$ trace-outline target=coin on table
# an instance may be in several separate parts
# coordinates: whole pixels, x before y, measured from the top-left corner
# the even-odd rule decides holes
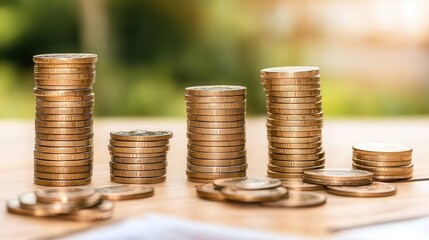
[[[70,180],[56,180],[42,179],[35,177],[34,179],[34,183],[38,185],[54,187],[64,187],[75,186],[86,185],[91,183],[91,178],[84,179]]]
[[[317,75],[313,77],[289,78],[270,78],[262,77],[261,75],[262,80],[262,84],[269,85],[303,85],[320,84],[320,77],[321,76]]]
[[[244,113],[246,112],[245,108],[225,109],[202,109],[190,108],[186,108],[186,112],[189,114],[195,115],[214,116],[234,115],[246,114]]]
[[[37,107],[36,105],[36,112],[43,114],[63,115],[83,114],[89,114],[93,112],[93,107],[86,107],[66,108],[51,108]]]
[[[165,130],[134,130],[130,131],[114,131],[110,133],[110,135],[111,139],[121,141],[156,141],[167,140],[173,137],[173,133],[171,131]]]
[[[63,102],[86,101],[92,101],[96,98],[95,97],[94,93],[90,93],[92,94],[73,96],[60,96],[62,97],[54,96],[36,96],[37,101],[59,102]]]
[[[231,166],[205,166],[195,165],[188,163],[187,164],[187,169],[191,171],[203,173],[231,173],[245,171],[247,168],[247,163],[239,165]]]
[[[189,87],[185,88],[185,93],[186,95],[197,96],[207,97],[208,96],[231,96],[242,95],[246,94],[246,87],[242,86],[222,85],[211,85],[209,86],[197,86]]]
[[[86,107],[90,107],[94,106],[94,101],[84,101],[66,102],[53,102],[37,100],[36,102],[36,106],[38,107],[51,108],[75,108]]]
[[[305,91],[318,89],[320,88],[320,84],[316,83],[317,84],[311,84],[293,85],[272,85],[268,83],[269,84],[263,84],[264,88],[268,90],[269,91],[283,91],[287,92],[300,91]]]
[[[152,184],[164,182],[166,179],[166,175],[161,176],[157,177],[135,177],[137,178],[131,177],[119,177],[111,175],[110,174],[110,179],[112,182],[124,184]]]
[[[140,163],[136,164],[128,163],[122,164],[124,163],[110,162],[109,164],[111,168],[111,169],[126,170],[132,170],[145,171],[152,170],[165,169],[167,166],[167,161],[163,161],[165,162],[155,163],[146,163],[142,164]]]
[[[29,192],[22,194],[18,197],[20,205],[20,208],[30,210],[37,211],[35,210],[51,212],[58,214],[63,214],[70,213],[74,211],[80,209],[78,208],[80,207],[75,204],[67,202],[64,203],[60,202],[52,203],[48,203],[38,202],[37,199],[35,192]]]
[[[328,186],[327,188],[327,192],[334,194],[343,196],[358,197],[382,197],[395,195],[397,191],[396,187],[390,184],[378,182],[373,182],[372,184],[368,185],[351,187],[349,186],[338,187],[332,186]]]
[[[371,172],[361,170],[351,169],[318,169],[316,170],[309,170],[304,172],[304,178],[308,178],[320,180],[346,180],[350,181],[357,180],[364,180],[371,179],[373,175]]]
[[[125,158],[156,158],[166,156],[166,152],[152,153],[124,153],[109,151],[111,155],[111,156]]]
[[[188,156],[192,158],[205,159],[210,159],[214,160],[221,159],[234,159],[241,158],[246,156],[247,151],[245,150],[234,152],[198,152],[196,151],[188,150]]]
[[[412,163],[408,165],[395,167],[376,167],[360,165],[355,163],[352,164],[352,165],[355,169],[359,169],[373,172],[375,175],[375,173],[384,174],[390,174],[388,173],[394,174],[398,174],[402,173],[411,172],[413,171],[413,165]]]
[[[257,190],[275,188],[281,186],[281,181],[277,179],[267,178],[256,178],[245,177],[241,178],[236,178],[218,179],[213,181],[214,186],[217,188],[223,188],[228,187],[233,188],[237,188],[245,190]]]
[[[298,104],[305,103],[303,104],[310,103],[314,103],[322,100],[322,96],[320,95],[318,96],[305,97],[297,98],[279,97],[272,96],[268,96],[266,97],[266,101],[273,103],[293,104]]]
[[[238,102],[245,101],[246,97],[243,93],[242,95],[228,96],[218,96],[220,97],[212,96],[199,96],[185,95],[185,99],[187,102],[198,103],[223,103]]]
[[[359,186],[371,184],[373,180],[371,177],[371,179],[359,180],[333,180],[319,179],[305,178],[304,176],[303,180],[308,183],[320,185],[329,186]]]
[[[65,203],[73,201],[80,201],[87,198],[91,197],[95,192],[96,191],[92,188],[88,187],[77,186],[79,187],[70,187],[50,189],[42,189],[35,192],[36,197],[38,202],[52,203],[53,202],[60,202]]]
[[[158,177],[160,177],[166,174],[166,169],[162,169],[145,171],[124,170],[122,170],[110,169],[110,173],[115,176],[119,177],[138,178]]]
[[[38,152],[49,153],[68,154],[77,153],[88,152],[93,150],[93,145],[74,147],[48,147],[36,145],[34,150]]]
[[[353,158],[353,163],[364,166],[379,167],[399,167],[403,166],[410,165],[412,161],[411,160],[397,161],[373,161],[363,160],[355,158]]]
[[[76,63],[93,63],[97,61],[97,56],[96,54],[84,53],[62,53],[60,54],[41,54],[33,56],[33,60],[35,63],[48,64],[57,64]]]
[[[92,165],[80,166],[50,166],[36,165],[35,163],[34,167],[34,171],[38,172],[49,173],[79,173],[88,172],[92,171]],[[52,161],[55,162],[57,161]]]
[[[130,148],[145,148],[156,147],[160,147],[168,145],[168,140],[154,141],[139,142],[121,141],[117,141],[113,139],[110,139],[110,145],[117,147]]]
[[[150,197],[154,195],[154,188],[149,186],[137,185],[111,185],[109,186],[105,186],[97,188],[96,191],[101,194],[101,195],[104,199],[113,200],[127,200],[145,198]]]
[[[214,135],[199,134],[188,132],[187,131],[187,135],[188,139],[192,140],[201,141],[215,142],[216,141],[231,141],[240,140],[245,138],[245,133],[234,134]]]
[[[79,96],[83,96],[88,95],[92,93],[92,89],[88,89],[70,90],[47,90],[35,88],[33,88],[33,94],[38,97],[40,96],[43,97],[60,97]]]
[[[411,154],[412,152],[412,148],[403,145],[386,143],[362,143],[353,146],[353,150],[358,153],[364,154],[375,155],[381,154],[390,155],[404,155]]]
[[[93,162],[93,160],[92,159],[88,159],[71,161],[56,161],[46,160],[34,159],[34,164],[40,167],[40,166],[53,167],[69,167],[86,166],[90,166]]]
[[[289,179],[287,180],[282,180],[281,182],[283,187],[287,188],[288,190],[303,191],[314,191],[323,190],[326,188],[322,185],[319,185],[307,183],[305,182],[301,179]]]
[[[188,139],[188,144],[190,145],[197,146],[216,147],[221,147],[236,146],[240,146],[245,145],[246,141],[245,139],[232,140],[228,141],[212,141],[196,140]]]
[[[229,128],[206,128],[192,127],[188,126],[188,131],[193,133],[202,134],[225,134],[234,134],[241,133],[245,132],[245,127]]]
[[[49,128],[76,128],[89,127],[93,125],[93,120],[80,121],[66,122],[61,122],[43,121],[35,119],[35,126]]]
[[[212,153],[219,152],[223,153],[232,152],[242,151],[246,149],[245,145],[229,146],[218,146],[220,147],[214,146],[204,146],[188,144],[187,146],[189,150],[199,152],[208,152]]]
[[[102,200],[99,204],[93,207],[89,208],[81,209],[72,213],[63,215],[60,215],[60,218],[70,220],[82,222],[88,222],[100,220],[104,220],[112,217],[113,214],[114,204],[112,201],[106,200]]]
[[[245,177],[246,175],[246,171],[237,172],[223,173],[204,173],[187,170],[186,169],[186,173],[188,177],[193,178],[202,179],[213,180],[221,178],[228,178]]]
[[[90,120],[93,118],[93,114],[92,113],[86,114],[80,114],[66,115],[46,114],[36,112],[36,118],[37,120],[48,121],[81,121]]]
[[[230,122],[241,121],[245,119],[245,114],[227,115],[195,115],[187,113],[187,119],[191,121],[213,122]]]
[[[187,122],[188,126],[193,127],[199,128],[218,129],[223,129],[232,128],[243,127],[245,126],[245,122],[244,120],[232,122],[204,122],[194,121],[188,120]]]
[[[221,160],[205,159],[200,159],[192,158],[188,156],[187,158],[187,162],[193,165],[205,166],[218,167],[232,166],[245,164],[247,161],[246,157],[239,158],[235,159],[225,159]]]
[[[318,206],[322,205],[326,203],[327,198],[326,196],[322,194],[309,192],[289,191],[288,197],[285,198],[277,201],[266,202],[262,203],[263,206],[270,207],[282,207],[286,208],[305,207],[309,207]]]
[[[50,208],[42,209],[43,208],[35,209],[28,209],[22,208],[19,200],[17,199],[11,199],[13,200],[9,200],[6,202],[7,212],[22,215],[40,217],[53,216],[58,215],[58,212],[54,209]]]
[[[113,152],[120,153],[138,154],[155,153],[165,152],[169,150],[169,146],[167,143],[167,145],[156,147],[145,147],[141,148],[133,147],[118,147],[110,145],[108,145],[108,149]]]
[[[71,67],[55,68],[40,66],[36,65],[35,67],[34,65],[34,73],[53,74],[73,74],[88,73],[92,73],[96,71],[95,66],[93,65],[91,65],[83,67]]]
[[[152,157],[148,158],[142,157],[144,158],[123,157],[117,157],[113,156],[111,157],[111,161],[115,163],[132,164],[146,164],[161,163],[166,161],[166,155],[162,155],[164,156],[156,157]]]
[[[205,199],[207,199],[217,201],[223,201],[225,200],[225,196],[222,194],[220,190],[216,189],[214,185],[210,183],[206,183],[208,184],[203,184],[196,187],[196,189],[198,197]]]
[[[278,67],[266,68],[261,70],[261,77],[264,78],[305,78],[314,77],[318,75],[319,75],[319,67],[309,66],[287,66],[283,67]]]
[[[227,187],[222,189],[221,191],[225,198],[229,200],[241,202],[252,203],[275,201],[284,198],[288,196],[288,192],[286,188],[282,187],[278,187],[274,188],[258,190],[247,190],[235,188],[231,188]]]
[[[354,151],[353,154],[353,158],[367,161],[382,162],[387,162],[406,161],[411,161],[412,157],[412,154],[398,155],[390,155],[380,154],[376,155],[364,154],[358,153]]]
[[[203,109],[229,109],[242,108],[246,107],[246,101],[242,101],[240,102],[221,103],[200,103],[186,102],[186,107],[190,108]]]
[[[77,153],[63,154],[43,153],[35,151],[34,152],[34,157],[38,159],[49,160],[56,160],[60,161],[73,160],[81,160],[91,158],[93,157],[93,151],[89,152]]]
[[[92,175],[92,171],[88,172],[78,173],[48,173],[38,172],[34,172],[34,175],[36,178],[50,180],[73,180],[86,179],[91,177]]]

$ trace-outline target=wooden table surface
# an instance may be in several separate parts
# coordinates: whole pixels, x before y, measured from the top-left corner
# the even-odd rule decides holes
[[[89,228],[112,223],[123,219],[143,216],[148,213],[154,213],[231,226],[278,233],[288,233],[319,237],[332,235],[335,230],[390,220],[401,219],[429,215],[429,181],[408,182],[395,184],[398,188],[398,195],[386,198],[357,198],[341,197],[328,194],[328,201],[326,205],[314,208],[292,209],[272,209],[253,206],[207,201],[197,198],[193,184],[186,181],[186,119],[141,119],[95,119],[95,155],[94,174],[92,186],[99,186],[109,184],[109,154],[107,148],[110,131],[141,128],[163,128],[172,130],[174,134],[168,156],[168,178],[165,183],[155,184],[155,196],[151,198],[117,202],[113,219],[94,223],[80,223],[51,219],[26,217],[6,213],[5,201],[24,192],[42,188],[33,184],[33,165],[34,125],[32,121],[0,121],[0,146],[1,150],[0,167],[0,235],[2,239],[50,238]],[[429,118],[413,118],[412,119],[344,120],[326,119],[323,134],[323,142],[326,153],[326,167],[351,168],[352,144],[363,142],[379,141],[404,144],[414,148],[413,156],[415,178],[425,178],[429,176]],[[265,119],[261,117],[247,119],[248,176],[265,176],[267,157],[267,143],[265,129]]]

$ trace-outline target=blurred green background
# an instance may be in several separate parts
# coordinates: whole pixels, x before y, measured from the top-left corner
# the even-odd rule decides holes
[[[311,0],[202,0],[88,0],[72,1],[50,0],[0,0],[0,118],[30,118],[34,116],[34,98],[31,92],[34,83],[32,77],[32,56],[41,53],[72,52],[89,52],[98,54],[97,79],[95,86],[97,116],[185,116],[183,90],[187,85],[232,84],[248,86],[248,115],[265,114],[264,94],[259,77],[259,69],[266,67],[292,65],[315,65],[321,68],[323,107],[326,116],[353,116],[423,115],[429,113],[429,21],[426,16],[429,3],[423,0],[369,0],[353,1],[331,0],[321,1]]]

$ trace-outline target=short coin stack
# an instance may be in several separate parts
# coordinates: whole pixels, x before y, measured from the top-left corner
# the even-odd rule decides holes
[[[23,215],[37,217],[54,217],[76,221],[93,221],[107,219],[113,215],[113,211],[114,205],[112,201],[102,199],[100,194],[96,193],[94,189],[86,187],[71,187],[66,188],[39,190],[35,192],[30,192],[22,194],[16,199],[9,200],[6,204],[8,212]]]
[[[325,160],[322,145],[322,128],[323,124],[322,101],[320,86],[319,67],[279,67],[275,68],[261,69],[262,86],[263,84],[266,94],[267,126],[267,131],[269,143],[269,153],[268,176],[273,178],[284,179],[295,179],[302,178],[303,172],[307,170],[323,168]]]
[[[246,158],[245,135],[246,92],[246,88],[241,86],[213,85],[215,86],[206,86],[190,87],[186,88],[185,92],[187,119],[188,154],[187,159],[187,172],[188,180],[194,182],[210,182],[216,179],[221,178],[242,177],[246,176],[247,162]]]
[[[370,172],[362,170],[350,169],[318,169],[314,170],[309,170],[304,172],[304,176],[303,180],[308,183],[327,186],[359,186],[371,184],[373,180],[373,174]]]
[[[96,78],[95,65],[98,56],[94,54],[43,54],[32,57],[35,63],[34,72],[35,87],[32,91],[36,97],[36,112],[35,129],[36,133],[34,157],[34,182],[39,185],[52,186],[71,186],[87,184],[91,183],[93,155],[93,117],[94,95],[92,88]]]
[[[405,146],[396,144],[380,143],[363,143],[353,146],[353,168],[373,172],[375,179],[379,181],[390,181],[408,179],[413,177],[412,148]]]
[[[110,166],[111,180],[113,182],[125,184],[148,184],[164,182],[166,180],[167,166],[167,152],[169,149],[169,140],[173,135],[172,131],[162,130],[135,130],[131,131],[115,131],[110,133],[110,142],[109,149],[111,156]]]

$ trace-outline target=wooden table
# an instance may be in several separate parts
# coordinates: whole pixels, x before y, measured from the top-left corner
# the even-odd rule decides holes
[[[429,200],[429,181],[397,183],[398,192],[396,196],[385,198],[352,198],[329,195],[327,204],[321,207],[298,209],[271,209],[254,206],[248,206],[207,201],[196,197],[194,183],[187,182],[185,173],[186,163],[186,119],[142,119],[95,119],[95,158],[93,186],[109,185],[109,154],[107,148],[110,131],[117,130],[143,128],[163,128],[172,130],[174,134],[168,156],[168,182],[154,185],[156,192],[154,197],[140,200],[123,201],[117,203],[113,219],[95,223],[79,223],[50,219],[26,217],[7,213],[5,209],[5,201],[23,192],[43,188],[32,184],[33,166],[34,125],[32,121],[0,121],[0,143],[2,155],[0,159],[0,234],[2,239],[48,238],[101,225],[109,224],[122,219],[143,216],[147,213],[157,213],[200,221],[271,232],[300,234],[310,236],[329,236],[335,230],[383,221],[429,215],[427,204]],[[415,165],[415,178],[424,178],[429,176],[429,119],[419,118],[418,119],[376,120],[326,120],[324,130],[324,147],[326,151],[326,167],[351,168],[352,144],[371,141],[380,141],[405,144],[414,147],[413,158]],[[249,118],[247,122],[248,176],[265,176],[267,160],[267,143],[265,129],[265,118]]]

